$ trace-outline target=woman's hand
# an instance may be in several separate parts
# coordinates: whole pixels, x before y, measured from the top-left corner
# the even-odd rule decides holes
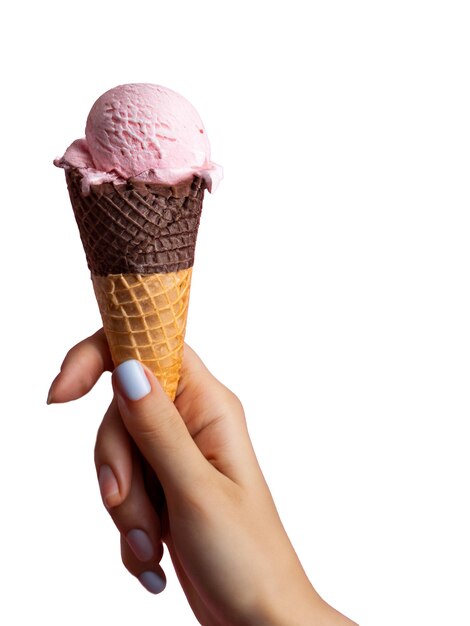
[[[135,360],[121,364],[113,373],[114,398],[99,429],[95,450],[95,459],[103,501],[121,534],[121,551],[124,565],[150,591],[157,593],[163,590],[166,578],[159,564],[166,543],[181,585],[198,620],[205,625],[237,624],[278,625],[350,625],[354,624],[324,602],[311,585],[283,528],[251,444],[241,404],[234,394],[214,378],[194,352],[186,345],[180,384],[174,405],[167,397],[154,375]],[[112,366],[103,331],[99,332],[74,347],[66,357],[61,372],[52,385],[49,402],[61,402],[80,397],[92,387],[102,372]]]

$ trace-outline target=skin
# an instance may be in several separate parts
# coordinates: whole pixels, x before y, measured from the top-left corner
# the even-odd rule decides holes
[[[175,404],[168,399],[157,380],[149,370],[144,370],[151,387],[149,394],[135,402],[126,398],[117,376],[113,374],[114,397],[98,431],[95,450],[95,460],[103,501],[121,535],[121,552],[124,565],[135,577],[150,570],[165,578],[159,563],[166,544],[183,590],[197,619],[205,626],[303,626],[354,626],[353,622],[328,605],[316,592],[307,577],[283,527],[250,441],[242,406],[237,397],[211,374],[193,350],[185,346],[182,373]],[[71,349],[51,387],[48,402],[64,402],[80,398],[92,388],[102,373],[113,368],[104,333],[100,330]],[[146,560],[139,560],[125,537],[133,529],[145,530],[151,541],[153,554]]]

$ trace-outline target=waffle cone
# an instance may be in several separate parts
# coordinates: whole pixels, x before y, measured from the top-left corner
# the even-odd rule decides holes
[[[116,274],[105,276],[92,275],[93,284],[112,358],[116,366],[129,359],[136,359],[150,368],[157,377],[171,400],[175,398],[182,363],[192,268],[188,268],[175,272],[148,274]]]
[[[83,183],[83,177],[80,169],[66,168],[66,179],[70,197],[85,252],[113,361],[116,366],[126,360],[135,359],[143,363],[152,370],[171,399],[175,397],[182,361],[194,253],[205,188],[205,181],[198,175],[172,186],[128,180],[125,184],[104,183],[87,188]]]

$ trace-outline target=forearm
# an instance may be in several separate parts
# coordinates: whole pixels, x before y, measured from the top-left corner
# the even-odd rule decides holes
[[[273,501],[266,486],[267,494],[264,515],[258,510],[257,520],[270,519],[270,524],[264,523],[261,528],[251,527],[253,532],[259,537],[256,554],[251,553],[251,567],[240,567],[238,571],[245,571],[244,578],[251,592],[245,600],[240,622],[241,626],[357,626],[357,624],[339,612],[322,599],[311,583],[285,530],[279,517]],[[229,620],[227,626],[234,626],[234,622]]]

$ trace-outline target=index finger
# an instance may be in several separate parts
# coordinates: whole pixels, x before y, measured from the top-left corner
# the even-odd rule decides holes
[[[80,398],[91,390],[103,372],[113,370],[113,365],[108,345],[103,329],[101,329],[69,350],[63,362],[59,373],[52,383],[49,391],[47,404],[66,402]]]

